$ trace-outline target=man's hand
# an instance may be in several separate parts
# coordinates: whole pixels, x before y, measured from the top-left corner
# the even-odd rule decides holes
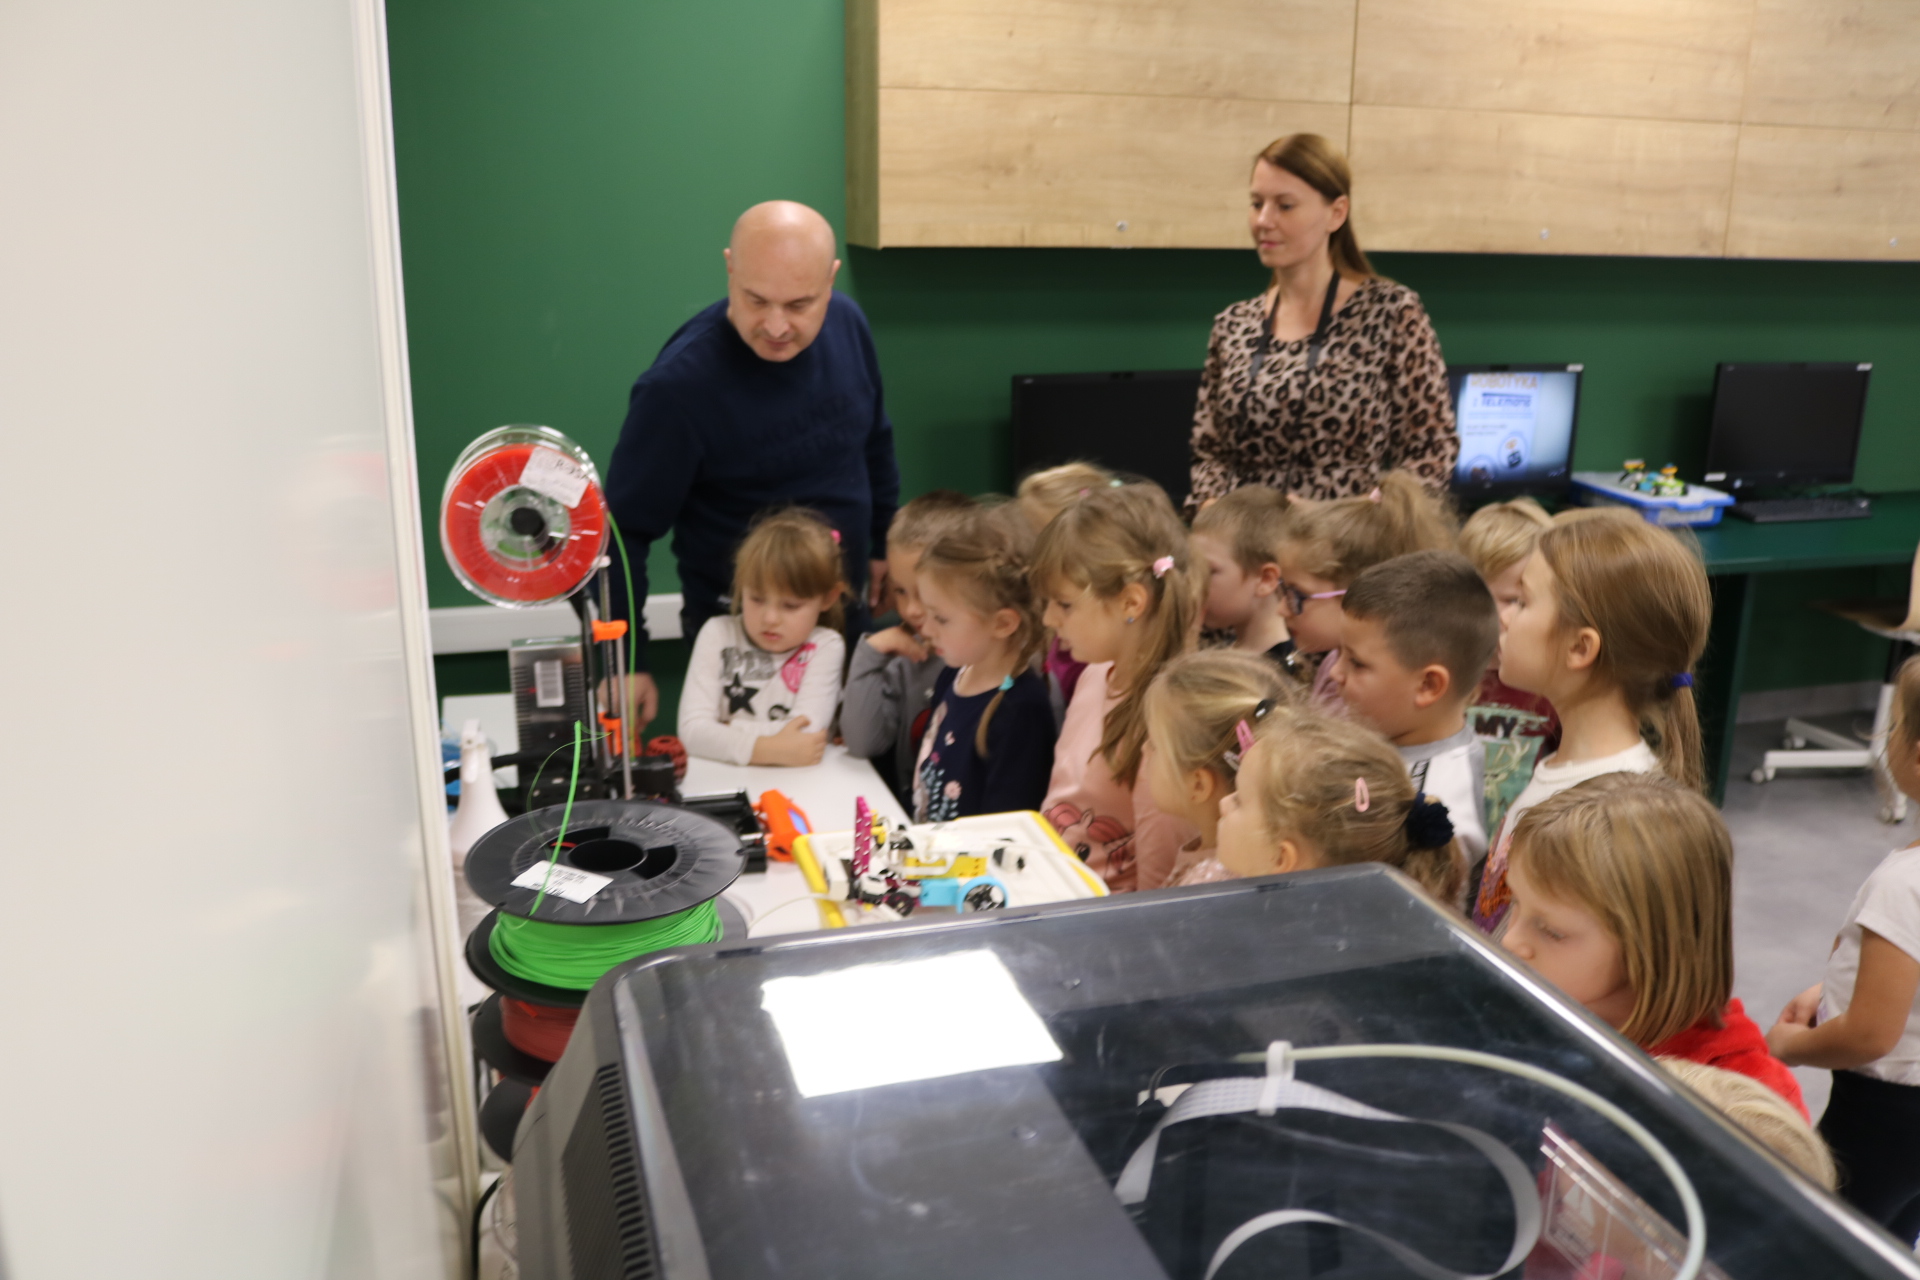
[[[885,598],[888,570],[887,562],[884,558],[869,561],[870,567],[869,607],[873,614],[878,615],[881,611],[881,606]]]
[[[865,643],[882,654],[907,656],[914,663],[924,662],[928,656],[928,648],[908,627],[901,625],[883,629],[865,636]]]
[[[644,731],[657,715],[659,704],[659,692],[655,680],[648,672],[634,673],[629,682],[630,706],[626,709],[623,719],[629,739],[638,750]],[[604,709],[610,709],[616,704],[618,684],[616,679],[610,677],[602,680],[597,687],[597,702]]]
[[[758,766],[806,766],[819,763],[824,755],[826,731],[806,732],[811,720],[805,716],[798,716],[785,723],[778,732],[756,739],[749,763]]]

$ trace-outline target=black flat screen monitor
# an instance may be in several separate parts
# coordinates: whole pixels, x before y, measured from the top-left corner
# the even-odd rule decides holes
[[[1750,488],[1852,483],[1864,414],[1871,363],[1722,363],[1717,366],[1713,411],[1703,480],[1735,491]]]
[[[1452,488],[1461,496],[1497,498],[1525,493],[1555,495],[1569,488],[1583,364],[1474,364],[1447,367],[1460,447]]]
[[[1012,379],[1013,464],[1015,477],[1071,461],[1090,461],[1116,471],[1137,475],[1160,484],[1178,506],[1190,488],[1190,443],[1201,372],[1195,369],[1100,373],[1017,375]]]

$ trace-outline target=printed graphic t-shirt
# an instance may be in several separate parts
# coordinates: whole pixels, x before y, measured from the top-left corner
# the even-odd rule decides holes
[[[1053,711],[1045,679],[1029,671],[1014,677],[988,723],[986,756],[976,752],[977,726],[1000,690],[962,696],[953,691],[959,672],[950,667],[939,674],[934,690],[934,710],[921,740],[912,792],[914,819],[918,822],[940,822],[977,814],[1037,809],[1044,799],[1053,756]]]

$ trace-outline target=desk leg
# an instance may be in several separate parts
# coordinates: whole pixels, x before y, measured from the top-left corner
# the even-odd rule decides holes
[[[1754,594],[1752,574],[1729,574],[1712,576],[1713,607],[1707,645],[1696,680],[1695,695],[1701,723],[1709,797],[1717,804],[1723,801],[1730,770],[1735,724],[1743,679]]]

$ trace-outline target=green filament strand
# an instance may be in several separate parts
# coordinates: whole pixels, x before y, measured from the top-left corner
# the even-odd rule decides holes
[[[565,989],[586,991],[609,970],[631,959],[671,947],[712,942],[721,938],[721,927],[715,903],[711,900],[654,920],[622,924],[582,925],[533,920],[499,913],[488,946],[495,960],[509,973],[526,980]]]

